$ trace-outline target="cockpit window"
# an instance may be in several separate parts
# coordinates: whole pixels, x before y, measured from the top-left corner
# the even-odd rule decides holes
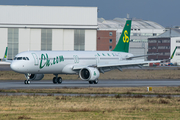
[[[17,57],[17,60],[22,60],[22,57]]]
[[[23,60],[26,60],[25,56],[24,58],[23,56]]]
[[[29,60],[29,58],[27,57],[15,57],[14,60]]]

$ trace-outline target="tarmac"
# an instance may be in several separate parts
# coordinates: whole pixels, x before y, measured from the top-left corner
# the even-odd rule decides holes
[[[99,80],[99,83],[97,84],[89,84],[88,81],[76,80],[65,80],[61,83],[63,84],[53,84],[52,80],[47,80],[35,81],[31,81],[31,83],[29,84],[24,84],[24,81],[22,80],[1,80],[0,83],[0,89],[41,89],[46,88],[44,89],[53,88],[59,88],[68,87],[72,88],[81,87],[144,87],[142,86],[146,87],[161,86],[180,86],[180,80],[169,79],[167,80],[155,80],[146,79],[142,80]]]

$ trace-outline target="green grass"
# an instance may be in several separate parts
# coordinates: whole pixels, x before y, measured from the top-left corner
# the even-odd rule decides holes
[[[180,86],[176,87],[153,87],[152,86],[153,90],[148,92],[146,87],[110,87],[98,88],[94,87],[86,88],[77,88],[79,87],[71,88],[65,87],[61,88],[49,89],[0,89],[0,92],[3,93],[46,93],[50,94],[59,93],[79,94],[148,94],[165,95],[180,95]]]
[[[54,96],[0,96],[0,117],[2,120],[5,119],[55,119],[84,119],[82,120],[95,119],[99,120],[106,119],[178,119],[180,114],[180,98],[148,98],[142,97],[144,98],[124,97],[119,98],[113,97],[82,97],[84,96],[78,97]]]

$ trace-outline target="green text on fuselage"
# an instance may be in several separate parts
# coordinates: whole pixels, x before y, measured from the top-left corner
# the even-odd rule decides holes
[[[46,52],[46,55],[42,54],[41,55],[40,64],[39,68],[41,69],[45,67],[45,66],[48,67],[52,65],[58,64],[59,63],[63,61],[64,61],[64,60],[63,56],[57,56],[52,59],[52,60],[48,58],[48,54]]]

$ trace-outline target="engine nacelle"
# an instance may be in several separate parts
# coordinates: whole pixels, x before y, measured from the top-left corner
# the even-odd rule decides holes
[[[92,81],[98,79],[100,75],[99,70],[97,68],[91,67],[86,67],[88,68],[84,68],[80,70],[79,75],[82,80]]]
[[[38,81],[42,79],[43,79],[44,75],[45,74],[25,74],[25,76],[28,80],[34,81]],[[29,75],[29,79],[28,78]]]

